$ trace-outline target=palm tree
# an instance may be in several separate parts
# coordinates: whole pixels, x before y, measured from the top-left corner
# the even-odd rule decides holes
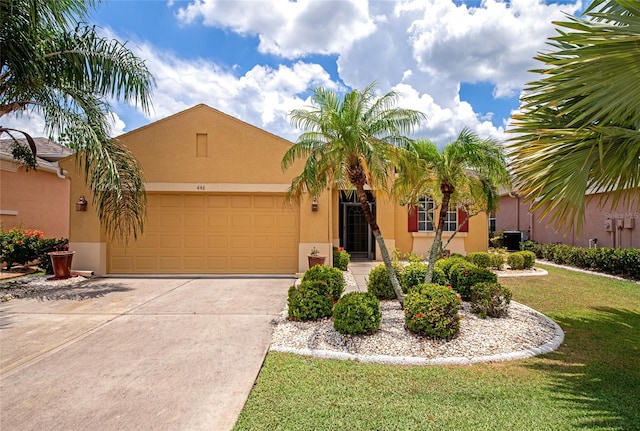
[[[529,83],[521,100],[521,113],[513,116],[512,138],[509,148],[516,188],[532,202],[532,210],[541,210],[541,216],[549,215],[555,226],[568,228],[576,221],[579,229],[583,223],[585,196],[589,191],[613,195],[613,206],[619,202],[625,189],[637,189],[640,185],[640,79],[640,8],[637,1],[623,0],[596,0],[585,10],[586,18],[569,17],[569,21],[556,23],[560,27],[558,36],[551,38],[552,52],[541,54],[535,58],[544,63],[544,68],[533,71],[540,74],[540,80]]]
[[[399,165],[399,174],[394,187],[394,193],[411,206],[415,206],[421,197],[428,196],[432,197],[440,209],[434,239],[428,259],[429,265],[425,283],[431,282],[435,261],[443,254],[442,240],[447,210],[453,204],[464,206],[468,218],[459,222],[458,226],[462,226],[469,217],[482,211],[489,212],[497,208],[497,187],[509,182],[503,146],[491,139],[483,139],[467,129],[463,129],[455,141],[445,146],[442,152],[432,141],[418,140],[407,143],[407,150]],[[457,228],[448,241],[458,232]]]
[[[401,145],[406,145],[408,139],[404,136],[413,130],[424,116],[420,112],[396,107],[398,94],[392,91],[377,99],[374,93],[375,82],[363,89],[347,92],[341,100],[335,92],[321,88],[315,90],[312,97],[313,105],[306,109],[298,109],[291,112],[292,125],[304,131],[296,142],[285,154],[282,161],[283,170],[288,168],[298,159],[305,159],[304,168],[301,174],[294,178],[288,192],[289,199],[298,200],[307,193],[313,197],[319,196],[327,187],[347,190],[355,188],[363,212],[378,245],[398,300],[403,303],[403,295],[392,265],[391,258],[375,218],[370,209],[365,186],[377,191],[387,190],[393,166],[392,162]]]
[[[116,140],[109,137],[109,116],[111,109],[108,100],[119,100],[138,105],[148,112],[153,79],[144,62],[138,58],[121,42],[100,37],[94,27],[82,24],[94,2],[78,0],[49,1],[45,0],[0,0],[0,117],[34,110],[43,116],[46,126],[45,133],[58,136],[61,142],[75,150],[77,163],[84,173],[86,183],[92,191],[99,218],[109,235],[126,240],[131,234],[135,237],[142,231],[146,202],[141,168],[130,152]],[[4,132],[14,139],[14,157],[30,166],[35,167],[35,147],[31,136],[26,132],[0,126],[0,137]],[[31,148],[19,149],[16,135],[24,136]]]

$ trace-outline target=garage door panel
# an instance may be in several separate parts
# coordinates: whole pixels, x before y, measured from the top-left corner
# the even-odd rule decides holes
[[[205,196],[199,195],[185,195],[184,198],[184,207],[189,208],[204,208],[206,203],[206,201]]]
[[[178,228],[179,230],[182,226],[181,216],[177,214],[164,214],[160,216],[160,220],[159,227],[165,229]]]
[[[181,239],[183,238],[179,235],[160,235],[160,249],[178,249],[183,248]]]
[[[124,248],[109,242],[108,251],[109,255],[108,272],[113,273],[292,273],[297,270],[299,233],[299,217],[297,208],[284,207],[284,194],[230,194],[148,193],[148,219],[143,237]]]
[[[160,206],[167,208],[178,208],[183,206],[183,195],[162,194],[160,200]]]
[[[217,249],[225,249],[229,247],[228,235],[216,235],[214,236],[208,236],[207,241],[207,246],[208,248]]]
[[[275,237],[272,235],[257,235],[253,237],[253,247],[258,248],[263,248],[273,249],[276,245]]]
[[[156,270],[158,266],[156,257],[150,256],[137,256],[134,261],[135,265],[134,269],[142,272],[147,271],[151,271]]]
[[[202,236],[190,235],[185,235],[184,238],[184,248],[189,249],[204,249],[204,239]]]
[[[158,245],[158,240],[157,236],[153,235],[146,235],[146,234],[138,238],[136,246],[139,248],[156,248]]]
[[[205,268],[205,258],[201,256],[185,256],[184,259],[184,268],[187,270],[201,270],[204,266]]]
[[[184,216],[184,227],[188,229],[195,228],[203,228],[205,224],[205,219],[204,214],[189,214]]]
[[[245,196],[243,195],[233,195],[231,197],[230,208],[235,209],[247,209],[252,208],[253,201],[253,197],[249,195]]]

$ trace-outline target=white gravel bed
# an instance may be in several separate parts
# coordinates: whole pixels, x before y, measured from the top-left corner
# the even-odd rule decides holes
[[[79,276],[58,280],[47,280],[53,275],[41,275],[43,276],[28,277],[16,279],[10,279],[0,282],[0,301],[5,302],[13,299],[38,296],[53,300],[58,299],[73,299],[78,296],[78,293],[68,289],[72,286],[81,285],[87,278]]]
[[[381,301],[382,319],[380,329],[372,335],[360,336],[344,336],[333,329],[333,321],[329,318],[313,322],[296,322],[288,320],[286,308],[276,320],[270,350],[282,351],[327,358],[352,359],[369,362],[408,364],[464,364],[519,359],[556,350],[563,341],[564,335],[558,324],[536,311],[512,300],[507,317],[482,319],[470,312],[470,303],[463,303],[460,310],[461,326],[459,336],[449,341],[432,339],[416,335],[405,328],[403,311],[397,301]],[[348,272],[344,272],[347,287],[356,285],[353,276]]]

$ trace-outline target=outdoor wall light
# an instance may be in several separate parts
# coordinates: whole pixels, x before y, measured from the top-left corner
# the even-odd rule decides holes
[[[80,196],[80,197],[76,203],[76,211],[86,211],[87,209],[87,205],[88,203],[84,196]]]
[[[313,212],[317,212],[318,210],[318,203],[317,198],[313,198],[312,204],[311,205],[311,209]]]

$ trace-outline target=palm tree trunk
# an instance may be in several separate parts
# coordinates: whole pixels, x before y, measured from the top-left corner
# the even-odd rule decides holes
[[[370,205],[363,184],[354,184],[366,220],[370,227],[380,249],[383,261],[392,284],[396,296],[402,308],[404,303],[404,296],[392,264],[391,258],[376,220],[371,211]]]
[[[434,240],[430,252],[428,263],[428,269],[425,278],[425,284],[431,283],[434,269],[434,264],[440,257],[442,250],[442,233],[443,233],[446,216],[449,207],[453,186],[449,192],[450,188],[443,185],[440,186],[443,193],[443,197],[439,214],[438,224],[436,230]]]

